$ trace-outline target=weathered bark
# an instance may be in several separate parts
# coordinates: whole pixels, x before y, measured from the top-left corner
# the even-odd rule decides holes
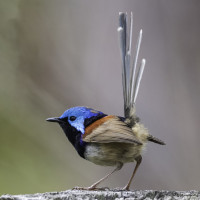
[[[191,199],[193,200],[200,199],[200,192],[198,191],[156,191],[152,190],[136,191],[122,191],[116,190],[98,191],[76,190],[69,190],[61,192],[39,193],[35,194],[15,195],[1,195],[0,200],[38,200],[36,199],[43,200],[66,200],[71,199],[69,200],[77,199],[90,200],[95,199],[100,200],[98,199],[104,200],[102,199],[111,200],[116,199],[120,200],[127,199],[125,200],[138,199],[136,200],[145,199],[150,200],[154,199],[159,200],[166,200],[177,199],[175,200],[184,199],[184,200]]]

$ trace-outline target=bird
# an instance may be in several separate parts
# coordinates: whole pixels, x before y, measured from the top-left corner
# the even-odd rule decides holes
[[[163,141],[151,135],[140,121],[136,114],[135,104],[140,84],[146,61],[143,58],[138,68],[137,65],[138,58],[142,37],[142,30],[140,30],[136,45],[136,49],[133,56],[131,52],[132,38],[133,16],[132,11],[129,22],[127,13],[119,13],[119,23],[118,32],[119,36],[122,65],[122,80],[124,104],[124,117],[113,115],[109,115],[95,109],[89,107],[81,106],[73,107],[68,109],[59,117],[48,118],[47,121],[58,123],[63,130],[66,136],[73,146],[79,155],[81,157],[95,164],[103,166],[115,166],[114,170],[110,173],[93,184],[89,187],[81,187],[77,189],[93,190],[99,189],[97,186],[115,172],[120,170],[125,163],[136,162],[136,164],[132,174],[128,182],[121,190],[130,190],[131,183],[142,160],[142,154],[148,141],[162,145],[166,144]]]

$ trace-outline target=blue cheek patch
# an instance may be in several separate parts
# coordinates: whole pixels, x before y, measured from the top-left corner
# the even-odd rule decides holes
[[[79,116],[75,121],[70,121],[69,119],[69,124],[75,128],[83,134],[84,134],[85,129],[84,131],[85,127],[84,126],[84,117],[83,116]]]
[[[104,114],[101,112],[90,108],[84,107],[74,107],[67,110],[61,115],[60,119],[68,118],[67,119],[68,121],[71,126],[75,128],[83,134],[84,134],[85,130],[84,123],[85,119],[86,119],[99,115]],[[74,121],[70,121],[70,116],[75,116],[76,118],[76,120]]]

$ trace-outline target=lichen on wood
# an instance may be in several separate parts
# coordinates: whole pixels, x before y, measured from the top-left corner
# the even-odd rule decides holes
[[[143,199],[150,200],[154,199],[159,200],[169,200],[173,199],[180,200],[189,200],[187,199],[195,200],[200,199],[200,191],[162,191],[148,190],[128,191],[112,190],[98,191],[76,190],[68,190],[66,191],[59,192],[39,193],[33,194],[15,195],[11,195],[7,194],[0,196],[0,200],[69,200],[77,199],[80,200],[104,200],[102,199],[111,200],[131,200],[135,199],[140,200],[145,200]]]

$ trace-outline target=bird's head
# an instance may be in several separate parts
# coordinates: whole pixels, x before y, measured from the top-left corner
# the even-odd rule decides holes
[[[66,135],[73,130],[73,132],[76,131],[81,132],[79,133],[84,134],[85,130],[86,127],[93,122],[107,115],[101,112],[90,108],[84,107],[72,107],[64,112],[60,117],[50,118],[47,119],[47,121],[52,122],[56,122],[60,124],[66,134]]]
[[[79,154],[80,156],[84,158],[84,151],[85,145],[86,143],[82,141],[82,136],[85,132],[85,128],[92,123],[97,120],[107,115],[99,111],[90,108],[84,107],[74,107],[65,111],[60,117],[48,118],[47,121],[52,122],[57,122],[62,128],[65,134],[71,143],[75,148]]]

